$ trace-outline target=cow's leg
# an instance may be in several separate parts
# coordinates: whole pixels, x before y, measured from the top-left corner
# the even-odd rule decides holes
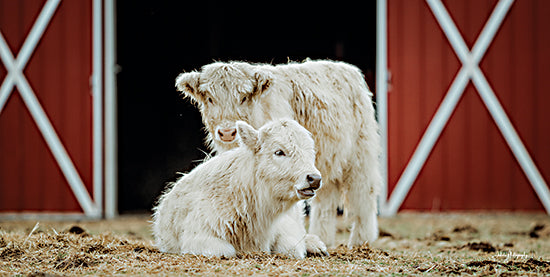
[[[323,185],[317,192],[317,196],[311,200],[310,204],[311,208],[310,213],[310,220],[309,233],[318,236],[329,248],[335,245],[337,207],[340,199],[340,193],[337,187],[336,182],[328,180],[323,180]]]
[[[350,164],[351,167],[345,176],[345,182],[347,190],[344,210],[349,223],[351,223],[351,232],[348,243],[349,247],[375,241],[378,237],[377,204],[377,199],[382,184],[382,180],[379,167],[378,156],[370,153],[366,150],[357,155],[356,160]]]
[[[348,197],[348,205],[345,206],[346,216],[351,224],[351,231],[348,243],[348,247],[351,247],[369,242],[375,241],[378,237],[377,204],[377,199],[376,194],[362,191],[361,192],[363,196],[361,198],[359,192],[353,189],[350,189]]]

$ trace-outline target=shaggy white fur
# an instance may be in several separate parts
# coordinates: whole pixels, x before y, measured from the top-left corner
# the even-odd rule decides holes
[[[318,236],[306,234],[303,221],[303,200],[315,196],[315,192],[321,185],[321,174],[315,166],[315,154],[314,143],[310,133],[294,120],[282,119],[269,123],[258,130],[243,122],[236,122],[241,139],[239,146],[209,159],[181,178],[161,196],[158,206],[154,210],[153,230],[157,247],[164,252],[199,254],[210,256],[219,256],[232,257],[238,253],[257,251],[280,253],[297,258],[304,258],[307,250],[316,253],[326,253],[326,247]]]
[[[382,177],[380,172],[379,157],[381,150],[378,125],[376,121],[370,92],[362,74],[357,67],[341,62],[307,60],[302,63],[292,63],[274,66],[266,64],[252,64],[241,62],[217,62],[203,66],[201,72],[180,73],[176,81],[176,87],[187,97],[192,99],[200,109],[204,123],[208,131],[208,140],[216,151],[223,152],[237,146],[237,139],[231,140],[236,120],[248,121],[254,127],[262,126],[265,122],[277,118],[290,117],[297,121],[312,133],[317,149],[316,165],[322,174],[324,184],[317,197],[311,202],[310,233],[319,235],[327,245],[334,246],[336,227],[336,209],[339,204],[344,204],[344,210],[352,226],[348,246],[358,245],[376,240],[378,236],[377,211],[377,198],[382,185]],[[222,141],[220,134],[224,135]],[[219,132],[222,128],[224,133]]]

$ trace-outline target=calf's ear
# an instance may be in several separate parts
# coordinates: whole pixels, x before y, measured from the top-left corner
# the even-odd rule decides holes
[[[243,144],[255,152],[256,152],[258,146],[258,142],[259,134],[257,130],[255,130],[252,126],[247,123],[243,121],[237,121],[236,124],[238,132],[239,135]]]
[[[201,93],[198,88],[200,83],[199,81],[200,77],[200,73],[194,71],[187,73],[182,73],[177,76],[175,85],[178,91],[181,91],[184,97],[188,97],[195,101],[200,103],[204,103],[205,97],[204,93]]]

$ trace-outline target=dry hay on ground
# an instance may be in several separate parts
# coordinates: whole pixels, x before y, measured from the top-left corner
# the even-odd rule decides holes
[[[550,218],[543,214],[422,214],[403,213],[394,218],[384,218],[380,220],[381,238],[373,244],[349,249],[341,245],[329,251],[330,257],[309,257],[303,260],[292,259],[278,255],[248,254],[231,259],[161,253],[152,246],[148,218],[123,218],[113,221],[83,222],[41,222],[37,227],[35,222],[0,222],[0,275],[26,275],[43,276],[93,274],[98,275],[128,274],[199,275],[258,275],[279,276],[283,275],[300,276],[323,275],[404,275],[502,275],[506,276],[523,275],[550,275]],[[343,224],[339,233],[339,241],[345,241],[347,233]]]

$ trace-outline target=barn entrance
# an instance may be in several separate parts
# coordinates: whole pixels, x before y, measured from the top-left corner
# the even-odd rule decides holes
[[[167,183],[177,178],[177,172],[185,172],[191,169],[204,157],[207,150],[203,143],[204,134],[200,114],[190,103],[181,99],[174,87],[175,77],[182,71],[191,71],[215,60],[243,60],[253,62],[284,63],[288,60],[302,60],[306,58],[342,60],[354,64],[363,70],[372,89],[374,85],[376,21],[376,7],[374,1],[363,2],[341,1],[336,4],[308,6],[294,3],[261,4],[251,7],[226,1],[196,1],[192,2],[172,1],[117,1],[117,61],[120,68],[118,75],[118,155],[119,163],[118,208],[120,213],[146,212],[150,210],[155,200]]]

